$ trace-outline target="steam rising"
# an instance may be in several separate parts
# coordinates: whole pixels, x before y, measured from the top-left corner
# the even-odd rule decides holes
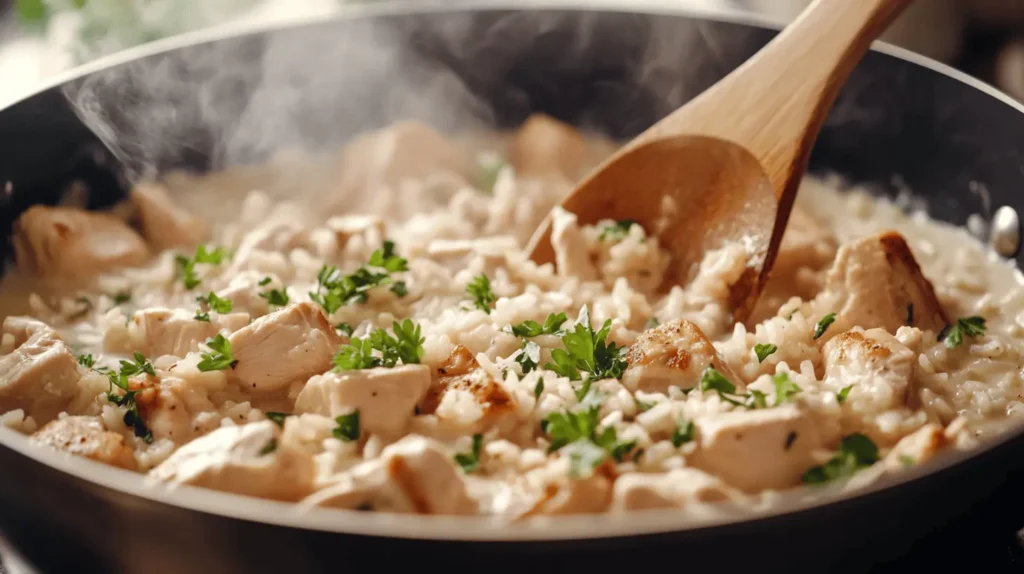
[[[278,150],[322,151],[335,149],[355,135],[403,119],[420,119],[444,131],[462,131],[498,124],[511,126],[536,109],[624,138],[638,132],[709,85],[755,50],[759,43],[755,29],[731,35],[728,43],[718,44],[699,21],[682,27],[679,20],[627,14],[567,11],[479,12],[454,11],[422,16],[337,21],[205,44],[147,58],[88,76],[65,87],[66,94],[84,120],[124,164],[130,179],[154,175],[178,167],[210,169],[265,161]]]

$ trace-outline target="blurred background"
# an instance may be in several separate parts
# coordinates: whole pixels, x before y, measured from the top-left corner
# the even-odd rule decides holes
[[[328,16],[343,10],[347,4],[385,2],[389,0],[0,0],[0,107],[32,91],[36,85],[59,72],[114,52],[173,35],[229,23],[267,23],[284,19]],[[1024,0],[917,0],[883,39],[948,63],[997,86],[1024,101]],[[713,10],[743,10],[785,21],[796,15],[811,0],[634,0],[630,4],[642,7],[687,6]],[[599,0],[577,0],[580,4],[599,5],[606,2]],[[418,0],[443,5],[446,0]]]

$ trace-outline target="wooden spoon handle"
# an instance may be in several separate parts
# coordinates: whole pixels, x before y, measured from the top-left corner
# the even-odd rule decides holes
[[[764,166],[779,199],[796,190],[792,175],[802,173],[814,141],[840,89],[871,43],[913,0],[815,0],[794,22],[756,55],[710,89],[638,138],[644,142],[685,133],[701,133],[740,143],[747,147]]]

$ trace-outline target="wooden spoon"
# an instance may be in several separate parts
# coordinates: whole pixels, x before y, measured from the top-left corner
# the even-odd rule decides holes
[[[634,220],[671,252],[674,259],[664,286],[688,282],[694,275],[705,253],[739,241],[748,251],[748,265],[744,274],[731,288],[730,302],[737,322],[749,316],[773,264],[813,144],[840,89],[873,41],[913,0],[816,0],[785,30],[753,57],[712,87],[632,140],[582,181],[560,206],[576,215],[580,224],[593,224],[603,219]],[[533,261],[554,264],[550,215],[533,236],[529,247]]]

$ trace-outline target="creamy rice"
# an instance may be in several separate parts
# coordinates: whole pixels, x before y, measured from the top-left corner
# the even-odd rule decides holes
[[[49,256],[38,247],[9,268],[3,282],[5,325],[0,344],[0,422],[53,446],[147,474],[152,481],[184,483],[312,505],[443,514],[493,514],[514,518],[533,514],[614,511],[746,500],[827,477],[839,481],[872,464],[876,475],[922,464],[944,449],[966,449],[1014,424],[1021,413],[1024,300],[1020,272],[965,232],[832,181],[806,180],[771,283],[750,325],[733,324],[727,293],[748,262],[741,246],[708,253],[693,284],[657,292],[671,257],[642,227],[609,221],[580,226],[570,214],[557,212],[559,267],[534,265],[522,248],[536,226],[570,188],[573,175],[536,167],[544,158],[517,158],[515,146],[495,150],[510,157],[491,183],[480,180],[473,155],[424,128],[405,127],[387,144],[394,155],[364,159],[372,175],[329,190],[333,203],[298,196],[286,185],[263,191],[242,177],[229,186],[220,178],[168,180],[177,204],[208,225],[202,244],[230,253],[218,264],[196,263],[199,285],[187,290],[176,256],[193,256],[191,245],[157,250],[151,231],[142,230],[153,257],[82,281],[33,276],[23,259]],[[873,308],[878,277],[861,277],[854,247],[890,229],[903,236],[940,306],[928,309],[909,287],[892,291],[914,302],[893,319],[890,307]],[[594,331],[610,320],[607,341],[628,349],[626,371],[586,384],[545,369],[585,308]],[[423,330],[419,365],[332,371],[331,357],[350,341],[344,323],[358,339],[409,318]],[[348,276],[382,250],[389,240],[408,268],[328,314],[312,297],[325,264]],[[135,425],[105,369],[116,370],[138,350],[153,370],[128,376],[142,424]],[[593,405],[600,423],[594,431],[563,447],[555,442],[561,416],[578,417]],[[210,371],[200,366],[217,332],[230,340],[239,363]],[[956,327],[958,318],[984,318],[984,333],[962,332],[960,344],[951,347],[950,330],[925,324],[931,311]],[[555,332],[522,338],[510,327],[560,313],[568,317]],[[32,344],[52,354],[41,374],[21,371]],[[466,287],[486,275],[494,300],[478,307]],[[231,312],[219,313],[195,300],[212,292],[233,303]],[[403,154],[421,153],[430,172],[403,167]],[[737,388],[717,391],[704,359]],[[863,461],[851,435],[867,440],[878,451]],[[288,305],[267,305],[273,288],[287,293]],[[22,331],[13,315],[30,315],[42,322]],[[358,410],[358,437],[343,428]],[[67,356],[92,355],[68,372]],[[524,373],[524,353],[530,351],[538,366]],[[820,321],[831,312],[839,315],[821,334]],[[776,348],[760,361],[755,346]],[[219,185],[225,189],[216,202],[208,192]],[[851,261],[844,283],[839,260]],[[878,315],[876,325],[850,321]]]

